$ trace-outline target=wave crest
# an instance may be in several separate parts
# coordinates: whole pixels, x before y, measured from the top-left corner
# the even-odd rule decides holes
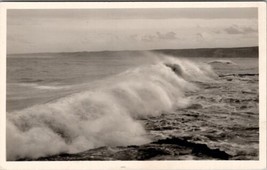
[[[194,91],[198,89],[191,81],[209,81],[214,74],[211,68],[207,65],[194,63],[186,60],[170,58],[164,58],[156,64],[141,67],[129,70],[102,82],[102,86],[93,90],[88,90],[73,94],[45,104],[36,105],[25,109],[7,114],[7,160],[14,160],[27,157],[34,158],[66,152],[71,153],[78,152],[102,146],[112,146],[137,144],[137,145],[149,142],[150,140],[146,135],[145,129],[139,121],[140,118],[152,115],[154,116],[178,108],[186,107],[190,104],[190,100],[183,95],[187,91]],[[180,66],[181,75],[177,75],[171,66],[165,65],[167,63],[175,64]]]

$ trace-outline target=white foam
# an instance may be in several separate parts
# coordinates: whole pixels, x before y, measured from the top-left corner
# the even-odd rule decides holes
[[[217,63],[222,64],[226,64],[237,65],[237,64],[230,60],[215,60],[207,62],[210,64],[216,64]]]
[[[15,83],[12,85],[16,85],[21,86],[34,88],[44,90],[53,90],[66,89],[71,87],[66,85],[64,86],[58,86],[44,85],[40,85],[36,83],[19,83],[15,84]]]
[[[194,91],[198,89],[190,80],[208,80],[213,73],[211,69],[185,60],[165,58],[156,64],[149,65],[129,70],[102,82],[102,86],[93,90],[82,91],[46,104],[36,105],[30,108],[10,113],[7,113],[7,160],[14,160],[27,157],[32,158],[56,154],[64,152],[72,153],[102,146],[114,146],[136,144],[143,144],[151,141],[146,135],[144,128],[138,119],[142,117],[161,114],[163,112],[168,112],[176,108],[186,107],[191,101],[183,95],[187,91]],[[184,76],[179,76],[170,68],[165,65],[166,61],[178,64],[181,66]]]

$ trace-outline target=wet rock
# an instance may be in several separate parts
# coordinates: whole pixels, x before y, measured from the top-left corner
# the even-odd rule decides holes
[[[201,154],[213,157],[214,158],[222,159],[227,160],[232,156],[223,151],[221,151],[218,149],[211,149],[205,144],[201,144],[190,142],[186,140],[177,138],[167,138],[169,139],[160,140],[156,142],[153,143],[156,143],[163,144],[163,143],[179,145],[179,146],[183,146],[187,147],[192,148],[192,154],[196,154],[197,155]]]
[[[202,109],[204,107],[200,104],[193,104],[188,107],[186,108],[189,109]]]
[[[35,160],[42,161],[57,161],[76,160],[74,161],[81,160],[156,160],[157,158],[162,159],[174,160],[185,159],[185,155],[193,155],[195,159],[221,159],[226,160],[231,158],[231,156],[225,152],[218,149],[213,149],[209,148],[206,144],[201,144],[188,141],[188,139],[184,138],[173,137],[171,138],[163,139],[147,144],[139,146],[102,147],[94,149],[89,150],[84,152],[73,154],[64,153],[57,155],[53,156],[49,156],[36,159],[24,159],[19,161],[26,161],[24,160],[31,161]]]
[[[138,149],[138,153],[136,157],[137,160],[147,160],[154,157],[164,155],[169,155],[170,153],[165,150],[159,148],[155,148],[151,147],[152,148],[147,147],[149,148],[144,148]]]

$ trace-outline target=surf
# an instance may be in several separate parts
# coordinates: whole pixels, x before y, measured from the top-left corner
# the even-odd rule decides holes
[[[181,59],[163,56],[157,56],[153,63],[130,69],[111,77],[101,81],[100,85],[93,88],[83,89],[82,91],[45,103],[32,106],[22,110],[7,113],[7,160],[16,160],[22,158],[35,158],[62,153],[74,153],[103,146],[116,146],[139,145],[147,143],[151,141],[139,119],[159,115],[164,112],[167,113],[175,109],[188,107],[192,102],[185,95],[186,92],[199,90],[194,81],[212,81],[216,75],[208,64],[202,63],[196,63],[185,59]]]

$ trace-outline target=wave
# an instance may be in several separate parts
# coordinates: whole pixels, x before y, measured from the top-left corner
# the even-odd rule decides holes
[[[237,64],[230,60],[214,60],[207,63],[212,64],[226,64],[237,65]]]
[[[185,108],[191,104],[190,100],[185,96],[185,92],[198,90],[198,87],[192,81],[210,81],[215,75],[210,66],[206,64],[196,63],[182,59],[166,57],[159,57],[156,63],[128,70],[113,77],[101,82],[101,86],[97,88],[85,90],[44,104],[35,105],[29,108],[18,111],[7,113],[7,160],[16,160],[22,158],[35,158],[62,153],[74,153],[102,146],[124,146],[133,144],[138,145],[150,142],[145,130],[139,119],[149,116],[155,116],[164,112],[168,112],[178,108]],[[174,68],[179,66],[179,72]]]
[[[16,86],[20,86],[33,88],[43,90],[53,90],[66,89],[71,87],[66,85],[62,86],[58,86],[46,85],[40,85],[36,83],[10,83],[10,85]]]

